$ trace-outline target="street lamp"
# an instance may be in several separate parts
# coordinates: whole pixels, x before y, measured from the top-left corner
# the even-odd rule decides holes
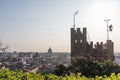
[[[73,15],[73,26],[75,29],[75,15],[77,15],[79,11],[76,11]]]

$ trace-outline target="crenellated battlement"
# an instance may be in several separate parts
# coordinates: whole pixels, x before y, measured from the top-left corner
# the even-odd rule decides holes
[[[77,28],[76,30],[73,28],[71,28],[71,56],[72,58],[81,56],[85,56],[90,55],[96,58],[97,59],[107,59],[114,60],[114,45],[112,41],[111,40],[107,40],[106,43],[100,42],[96,42],[94,45],[92,41],[91,42],[87,42],[87,28],[83,28],[81,31],[81,28]]]

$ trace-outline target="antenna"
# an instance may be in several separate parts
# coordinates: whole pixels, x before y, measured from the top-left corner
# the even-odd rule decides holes
[[[108,26],[109,28],[108,24],[108,21],[110,21],[110,19],[106,19],[103,21],[106,21],[107,25],[107,40],[109,40],[109,33]]]

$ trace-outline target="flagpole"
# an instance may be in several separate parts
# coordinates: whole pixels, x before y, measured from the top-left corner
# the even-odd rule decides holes
[[[107,25],[107,40],[109,40],[109,33],[108,26],[109,28],[108,23],[109,20],[110,22],[110,19],[107,19],[103,21],[106,21]]]

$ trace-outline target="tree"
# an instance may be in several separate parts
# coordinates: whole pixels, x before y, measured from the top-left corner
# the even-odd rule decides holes
[[[70,73],[71,73],[75,74],[80,73],[85,76],[88,77],[95,77],[96,75],[100,76],[104,76],[105,75],[110,76],[111,73],[116,73],[114,74],[120,73],[120,66],[119,66],[115,63],[111,61],[107,61],[103,60],[104,61],[99,61],[91,57],[82,57],[74,59],[71,66],[67,67],[61,64],[57,66],[56,66],[55,70],[55,74],[59,76],[63,76],[67,75],[65,74],[70,75]]]
[[[91,57],[87,58],[89,57],[85,58],[76,58],[73,62],[72,67],[72,71],[75,71],[72,73],[79,73],[79,72],[83,74],[81,75],[84,75],[88,77],[95,77],[96,75],[100,76],[107,75],[108,76],[112,73],[116,73],[116,74],[120,72],[120,66],[119,66],[115,63],[111,61],[107,61],[103,60],[104,61],[98,61]]]
[[[66,74],[70,75],[69,74],[70,71],[68,67],[62,64],[58,65],[57,65],[54,70],[54,73],[59,76],[65,76]]]
[[[0,52],[6,53],[9,49],[10,48],[6,45],[4,45],[0,40]]]

